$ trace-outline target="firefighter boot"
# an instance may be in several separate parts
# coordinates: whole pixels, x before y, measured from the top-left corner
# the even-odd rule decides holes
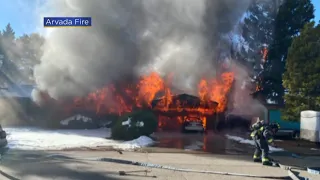
[[[253,157],[253,161],[256,162],[263,162],[261,160],[261,156],[254,155]]]
[[[269,160],[271,159],[268,158],[263,158],[262,160],[262,164],[268,166],[273,166],[273,162]]]
[[[272,166],[276,167],[280,167],[279,163],[275,160],[269,157],[269,159],[268,157],[269,161],[272,165]]]

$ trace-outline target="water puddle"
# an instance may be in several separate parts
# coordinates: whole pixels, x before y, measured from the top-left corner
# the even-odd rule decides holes
[[[219,154],[248,154],[248,150],[253,149],[250,145],[245,144],[241,144],[235,141],[227,139],[224,134],[216,134],[212,133],[206,134],[194,134],[168,133],[162,132],[155,134],[154,138],[158,139],[154,146],[155,147],[165,148],[180,149],[187,151],[199,151],[212,153]]]

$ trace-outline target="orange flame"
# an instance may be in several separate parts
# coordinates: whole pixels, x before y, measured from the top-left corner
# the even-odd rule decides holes
[[[171,75],[164,79],[157,73],[154,72],[146,76],[141,77],[136,86],[129,85],[119,89],[114,85],[110,85],[91,93],[85,97],[74,99],[74,108],[79,107],[94,111],[98,114],[103,114],[114,113],[120,115],[126,112],[130,112],[135,108],[148,107],[163,112],[171,112],[173,111],[187,114],[180,115],[176,118],[178,123],[182,123],[188,117],[195,116],[204,123],[205,127],[207,123],[207,119],[206,115],[211,115],[217,112],[222,112],[226,109],[227,103],[227,96],[232,86],[234,79],[234,74],[231,72],[224,72],[219,79],[213,79],[209,80],[201,79],[198,85],[198,95],[201,103],[197,106],[188,107],[187,102],[179,100],[173,100],[174,95],[170,88],[172,77]],[[156,106],[152,108],[152,102],[161,94],[163,94]],[[167,121],[162,120],[163,118],[159,117],[159,127],[164,127],[167,123]]]
[[[267,58],[268,52],[268,51],[267,47],[264,47],[261,51],[263,63],[265,63]]]

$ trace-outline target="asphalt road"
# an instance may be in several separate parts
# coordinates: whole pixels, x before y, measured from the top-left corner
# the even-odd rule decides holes
[[[122,154],[107,147],[103,147],[87,149],[76,149],[65,151],[32,151],[10,150],[1,158],[0,171],[0,179],[19,180],[35,180],[39,179],[44,180],[103,180],[108,179],[112,180],[125,179],[174,179],[194,180],[205,179],[227,179],[234,180],[259,179],[261,178],[244,177],[203,173],[195,173],[174,171],[170,170],[149,168],[110,162],[92,161],[92,158],[102,157],[136,161],[171,166],[178,168],[185,168],[197,170],[215,171],[233,173],[237,173],[264,176],[288,177],[287,171],[279,168],[262,166],[260,163],[252,163],[253,146],[246,144],[241,144],[231,140],[227,140],[223,134],[212,134],[204,135],[196,134],[162,133],[157,135],[157,142],[156,147],[150,147],[137,150],[137,152],[123,152]],[[310,143],[295,141],[279,141],[279,145],[293,151],[287,152],[273,153],[272,156],[286,166],[291,166],[298,167],[294,171],[298,173],[303,177],[308,177],[313,180],[320,179],[319,175],[312,175],[301,169],[313,166],[320,166],[320,155],[319,150],[310,150],[314,147]],[[119,171],[138,171],[150,170],[147,174],[142,172],[132,173],[124,176],[119,175]],[[292,156],[293,153],[298,153],[298,156]]]
[[[255,178],[199,173],[181,172],[169,170],[149,168],[108,162],[92,161],[92,158],[101,157],[113,158],[165,165],[181,168],[185,168],[197,170],[215,171],[246,174],[263,176],[288,177],[287,171],[280,168],[262,166],[260,163],[252,163],[251,156],[245,155],[222,155],[202,153],[192,154],[194,153],[152,153],[130,152],[124,152],[121,154],[115,151],[52,151],[48,152],[42,151],[24,151],[10,150],[3,156],[0,167],[0,179],[19,180],[71,180],[103,180],[108,179],[112,180],[123,179],[131,179],[135,180],[148,179],[185,179],[189,180],[210,179],[231,179],[229,180],[238,179],[244,180],[249,179],[261,179]],[[288,165],[309,166],[315,166],[320,160],[319,156],[313,157],[309,157],[302,159],[296,159],[283,156],[277,157]],[[150,170],[147,174],[142,172],[134,173],[124,176],[119,175],[119,171],[136,171],[139,170]],[[301,176],[317,179],[319,176],[309,174],[304,171],[296,170]],[[69,159],[63,158],[59,158],[60,156],[69,157]]]

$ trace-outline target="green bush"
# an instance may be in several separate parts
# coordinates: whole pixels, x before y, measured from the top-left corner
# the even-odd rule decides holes
[[[147,110],[138,110],[140,111],[136,111],[129,113],[125,114],[119,117],[119,118],[114,125],[111,130],[112,130],[112,137],[113,139],[122,140],[132,140],[144,135],[144,136],[148,136],[153,133],[156,129],[158,124],[157,118],[151,111]],[[130,125],[122,125],[123,122],[128,121],[129,118],[131,118],[131,122]],[[141,122],[143,122],[143,126],[141,126]]]

